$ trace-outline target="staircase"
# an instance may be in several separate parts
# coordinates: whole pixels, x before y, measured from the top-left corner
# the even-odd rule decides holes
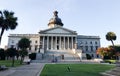
[[[43,58],[41,58],[37,57],[37,58],[38,59],[31,61],[36,63],[49,62],[54,62],[57,58],[57,62],[69,61],[73,62],[74,61],[80,61],[80,58],[77,53],[75,53],[71,50],[61,50],[57,51],[53,50],[54,51],[46,51],[46,52],[43,56]],[[64,55],[64,57],[62,60],[62,55]],[[37,55],[40,56],[42,55]]]
[[[116,67],[116,68],[109,71],[107,71],[103,73],[101,73],[101,76],[120,76],[120,67]]]
[[[120,62],[117,62],[116,65],[117,67],[111,70],[101,73],[101,76],[120,76]]]

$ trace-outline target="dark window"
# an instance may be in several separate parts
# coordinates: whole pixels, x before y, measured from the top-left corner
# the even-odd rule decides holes
[[[85,46],[86,51],[88,51],[88,46]]]
[[[35,51],[36,51],[38,46],[36,44],[35,47]]]
[[[97,53],[97,58],[99,58],[99,55]]]
[[[92,42],[89,43],[92,44]]]
[[[40,50],[42,47],[42,45],[40,45]]]
[[[12,40],[12,43],[14,43],[14,40]]]
[[[83,50],[83,46],[80,46],[80,49]]]
[[[92,56],[93,57],[94,57],[93,53]]]
[[[96,51],[98,48],[98,46],[96,46]]]
[[[34,42],[37,43],[37,40]]]
[[[94,43],[97,44],[97,42]]]
[[[14,48],[14,45],[11,45],[11,48]]]
[[[91,50],[92,52],[93,50],[93,46],[90,46]]]

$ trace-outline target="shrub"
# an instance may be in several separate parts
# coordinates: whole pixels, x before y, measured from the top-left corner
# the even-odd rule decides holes
[[[91,59],[93,58],[88,54],[86,54],[86,57],[88,60]]]
[[[108,59],[109,60],[104,60],[104,62],[108,63],[112,64],[110,63],[115,64],[116,62],[116,60],[112,60]]]
[[[31,60],[35,60],[36,58],[36,53],[31,53],[30,55],[29,53],[29,57]]]

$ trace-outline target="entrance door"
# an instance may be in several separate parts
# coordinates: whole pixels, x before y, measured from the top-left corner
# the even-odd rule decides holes
[[[60,55],[62,56],[62,60],[64,60],[64,55]]]

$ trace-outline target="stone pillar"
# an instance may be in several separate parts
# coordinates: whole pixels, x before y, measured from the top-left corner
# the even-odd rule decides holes
[[[47,36],[47,50],[49,50],[49,36]]]
[[[59,39],[59,48],[61,51],[61,37],[59,37],[60,41]]]
[[[51,36],[51,50],[53,50],[53,36]]]
[[[64,51],[65,49],[65,36],[64,38]]]
[[[67,37],[68,39],[68,48],[66,49],[69,49],[69,37]]]
[[[55,48],[57,51],[57,35],[55,38]]]
[[[38,53],[40,53],[40,49],[42,48],[40,48],[41,42],[41,35],[39,38],[39,49]]]
[[[77,37],[75,37],[75,49],[77,49]]]
[[[44,48],[44,44],[45,36],[43,36],[42,48],[43,50]]]
[[[71,49],[73,49],[73,37],[71,37]]]

